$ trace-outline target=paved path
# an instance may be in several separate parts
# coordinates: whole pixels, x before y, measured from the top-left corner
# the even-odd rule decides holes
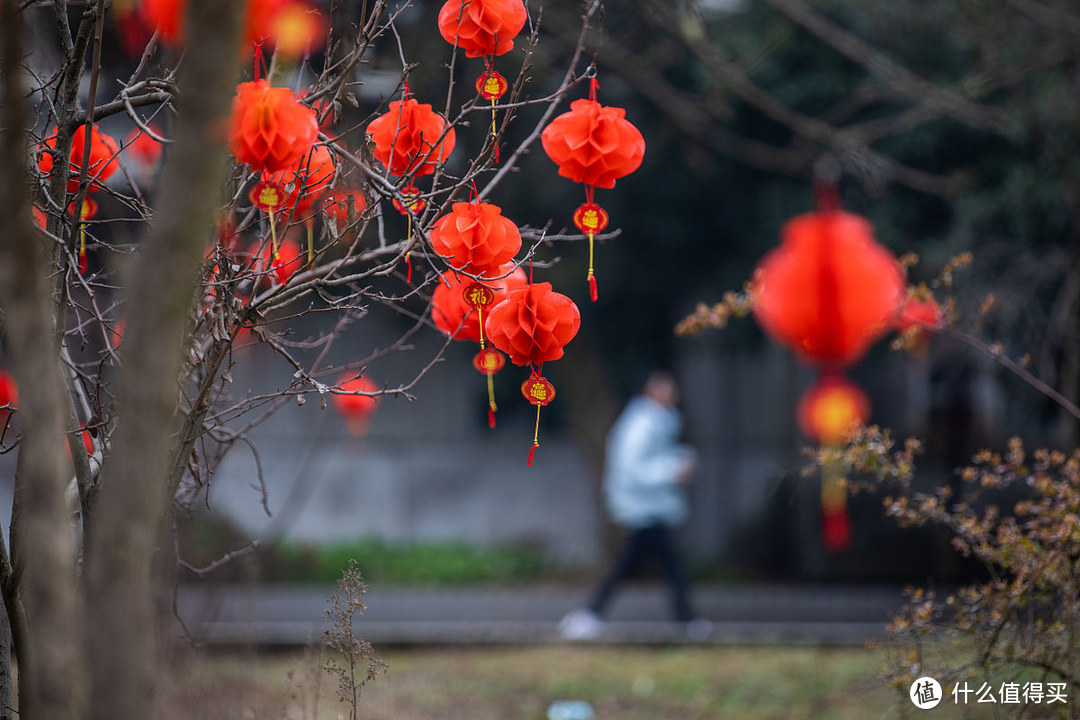
[[[559,618],[582,603],[588,592],[584,589],[539,586],[522,588],[408,589],[376,588],[366,595],[367,611],[358,624],[357,633],[376,644],[504,644],[561,642],[556,629]],[[693,602],[700,615],[714,623],[705,643],[773,643],[860,644],[883,635],[885,621],[902,600],[900,589],[887,587],[798,586],[696,587]],[[187,586],[180,591],[179,608],[186,625],[198,641],[209,644],[303,645],[318,641],[326,625],[326,599],[334,588],[213,586]],[[614,600],[600,643],[662,644],[686,641],[682,627],[667,620],[668,602],[662,587],[626,587]]]

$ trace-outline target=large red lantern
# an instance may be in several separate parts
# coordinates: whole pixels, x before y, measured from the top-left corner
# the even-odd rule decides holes
[[[501,214],[501,209],[496,205],[475,200],[471,202],[454,203],[452,211],[437,220],[429,234],[433,250],[447,261],[451,268],[473,275],[492,277],[500,275],[500,268],[511,260],[520,249],[522,243],[519,231],[515,223]]]
[[[793,349],[801,358],[826,370],[827,375],[800,400],[799,414],[801,427],[814,440],[830,447],[841,444],[852,427],[862,423],[869,416],[869,401],[860,389],[835,373],[861,358],[874,341],[895,324],[904,298],[904,276],[894,256],[874,240],[871,223],[856,215],[831,208],[795,217],[782,228],[782,245],[768,254],[756,269],[751,288],[754,315],[766,332]],[[849,545],[851,534],[846,505],[846,482],[835,462],[822,467],[823,539],[828,550],[841,551]]]
[[[91,182],[88,189],[94,191],[115,172],[118,166],[116,157],[120,149],[118,143],[110,136],[100,131],[95,125],[90,132],[90,149],[87,175]],[[67,185],[67,192],[72,193],[78,190],[82,164],[85,152],[86,126],[81,124],[73,135],[71,151],[69,157],[70,176]],[[54,157],[51,151],[55,151],[57,136],[55,127],[38,148],[37,168],[45,175],[51,174],[54,164]]]
[[[335,409],[344,417],[350,433],[359,437],[366,435],[369,421],[379,403],[378,386],[367,377],[347,374],[339,379],[338,388],[341,392],[333,394],[332,399]]]
[[[311,150],[318,134],[318,122],[314,111],[296,100],[291,90],[284,88],[273,88],[267,80],[257,80],[238,84],[230,121],[229,148],[239,161],[246,163],[255,170],[271,173],[294,170]]]
[[[589,239],[589,266],[587,276],[591,299],[598,299],[593,263],[594,236],[604,230],[608,223],[608,213],[595,202],[594,192],[596,187],[613,188],[617,179],[624,177],[638,168],[644,156],[645,144],[642,134],[625,117],[625,110],[617,107],[604,107],[596,101],[597,82],[594,77],[590,82],[590,97],[571,102],[571,110],[554,119],[544,130],[541,139],[545,151],[559,168],[559,174],[585,186],[585,203],[576,210],[573,216],[574,225]]]
[[[782,244],[763,259],[755,272],[752,288],[754,315],[764,329],[809,362],[826,367],[842,367],[860,359],[872,343],[893,326],[904,297],[904,278],[895,257],[874,240],[871,224],[860,216],[837,210],[803,214],[784,225]]]
[[[449,43],[465,50],[467,57],[492,57],[504,54],[513,49],[515,37],[520,33],[527,19],[527,13],[522,0],[448,0],[441,8],[438,18],[439,33]]]
[[[430,104],[420,104],[413,98],[407,97],[403,100],[390,102],[388,111],[375,119],[368,126],[367,133],[374,146],[373,155],[393,174],[402,176],[411,175],[418,177],[430,174],[449,157],[455,146],[456,138],[454,130],[442,116],[432,110]]]
[[[569,297],[553,291],[549,283],[530,283],[524,286],[508,290],[505,298],[490,311],[485,327],[492,345],[507,354],[515,365],[530,365],[530,378],[522,385],[522,393],[537,409],[536,428],[528,459],[531,466],[538,440],[540,409],[554,398],[555,387],[541,375],[544,362],[560,359],[564,353],[563,347],[572,340],[580,326],[580,314],[578,308]]]

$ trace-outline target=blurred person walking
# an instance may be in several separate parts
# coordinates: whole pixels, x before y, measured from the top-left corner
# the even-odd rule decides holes
[[[644,560],[652,556],[658,559],[670,590],[673,616],[678,622],[685,623],[688,638],[702,641],[711,631],[711,624],[695,617],[691,609],[687,580],[675,548],[674,531],[686,518],[688,508],[683,488],[690,480],[698,462],[693,448],[677,443],[682,424],[678,410],[679,390],[673,376],[668,371],[654,371],[648,377],[639,395],[631,399],[607,436],[603,486],[606,508],[612,520],[627,531],[625,544],[614,566],[596,592],[588,606],[569,613],[559,624],[560,636],[572,640],[597,638],[603,630],[603,614],[618,587],[628,579]]]

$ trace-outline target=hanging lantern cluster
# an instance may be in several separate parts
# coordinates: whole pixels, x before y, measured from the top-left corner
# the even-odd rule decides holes
[[[872,226],[862,217],[831,207],[791,219],[782,230],[782,245],[768,253],[756,269],[751,287],[754,315],[761,327],[807,362],[819,368],[823,374],[799,402],[798,416],[801,429],[813,440],[827,447],[840,446],[851,430],[869,419],[870,403],[864,392],[841,375],[844,368],[859,360],[876,340],[895,325],[904,299],[905,278],[895,256],[874,240]],[[832,551],[841,551],[850,545],[851,533],[846,504],[846,481],[836,461],[827,461],[822,473],[822,523],[824,544]]]
[[[524,286],[528,282],[523,270],[514,267],[513,263],[508,263],[500,269],[503,276],[499,279],[481,283],[451,270],[442,274],[432,297],[432,320],[438,329],[454,340],[473,342],[479,344],[479,352],[473,357],[473,367],[486,376],[488,391],[488,421],[490,427],[495,428],[495,414],[497,410],[494,393],[493,377],[505,366],[505,357],[499,351],[486,346],[484,333],[485,311],[502,302],[509,290]]]
[[[509,90],[509,84],[505,77],[494,69],[494,57],[510,52],[514,46],[514,40],[521,31],[527,19],[527,12],[522,0],[447,0],[440,10],[438,21],[440,34],[450,44],[465,51],[468,58],[484,58],[485,70],[475,81],[477,95],[492,103],[492,122],[491,126],[492,160],[499,163],[499,147],[495,103]]]
[[[544,150],[559,168],[559,174],[585,186],[585,203],[574,210],[573,219],[575,227],[589,238],[589,263],[586,277],[592,302],[597,300],[597,287],[594,270],[594,238],[608,226],[609,214],[595,202],[595,191],[597,187],[608,189],[615,187],[616,180],[633,172],[642,164],[645,148],[644,138],[638,129],[625,119],[625,109],[601,106],[596,100],[598,81],[591,77],[589,98],[571,102],[571,110],[555,118],[544,130],[541,137]]]
[[[89,157],[86,174],[88,179],[87,194],[79,208],[69,207],[68,212],[79,217],[78,271],[84,275],[88,269],[85,222],[97,216],[98,204],[91,194],[103,187],[104,182],[114,174],[118,167],[117,156],[121,149],[117,141],[94,126],[89,133]],[[73,134],[71,151],[69,155],[69,177],[66,187],[68,193],[78,192],[84,157],[87,153],[87,128],[83,124]],[[57,137],[57,131],[55,127],[38,147],[37,166],[40,172],[47,175],[53,171]]]

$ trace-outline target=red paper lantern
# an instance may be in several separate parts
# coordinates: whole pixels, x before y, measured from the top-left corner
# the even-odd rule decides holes
[[[616,180],[629,174],[641,165],[645,149],[644,138],[634,125],[625,119],[625,109],[616,107],[604,107],[593,99],[580,99],[571,103],[571,110],[555,118],[544,130],[541,137],[544,150],[559,167],[559,175],[587,185],[603,188],[613,188]]]
[[[89,163],[87,173],[91,183],[88,189],[95,190],[117,170],[116,156],[119,152],[119,146],[117,142],[94,126],[91,132]],[[71,151],[69,157],[70,178],[67,183],[67,192],[72,193],[77,191],[85,149],[86,126],[82,125],[74,132]],[[54,165],[54,156],[46,150],[55,150],[57,137],[55,127],[38,149],[37,165],[39,170],[46,175],[50,174]]]
[[[464,299],[464,290],[475,281],[470,278],[460,275],[452,271],[445,271],[442,276],[432,295],[432,318],[435,325],[445,334],[456,340],[480,343],[481,339],[480,315]],[[499,280],[491,280],[485,284],[493,290],[493,307],[504,299],[510,289],[524,287],[528,283],[522,268],[515,268],[510,275]],[[509,272],[513,265],[501,268],[500,275]]]
[[[271,282],[284,285],[303,267],[304,253],[300,245],[290,238],[285,238],[278,245],[276,249],[270,244],[256,243],[252,249],[252,253],[256,258],[254,270],[259,275],[270,274]]]
[[[272,173],[294,170],[311,150],[318,133],[318,123],[314,111],[298,102],[288,88],[273,88],[266,79],[238,84],[230,122],[229,146],[237,160],[249,164],[253,169]]]
[[[447,261],[451,268],[473,275],[491,277],[499,274],[500,268],[511,260],[521,248],[522,241],[516,224],[501,214],[501,209],[496,205],[478,201],[454,203],[452,211],[437,220],[429,234],[433,250]]]
[[[350,432],[358,437],[366,434],[369,419],[376,409],[379,403],[379,396],[373,394],[379,392],[379,387],[367,377],[361,376],[357,377],[347,373],[338,380],[338,388],[343,392],[332,394],[332,401],[335,408],[345,419]]]
[[[768,254],[757,267],[752,287],[754,313],[760,325],[775,338],[791,347],[807,361],[827,367],[841,367],[858,360],[878,337],[892,326],[900,309],[904,290],[903,275],[894,256],[874,240],[871,224],[859,216],[838,210],[804,214],[789,221],[783,228],[781,246]]]
[[[456,139],[454,130],[441,115],[434,112],[429,104],[420,104],[410,97],[403,100],[390,102],[388,111],[371,122],[366,132],[374,145],[374,155],[392,174],[422,176],[433,173],[436,167],[444,162],[454,149]]]
[[[524,26],[528,15],[522,0],[447,0],[439,12],[438,21],[440,33],[447,42],[466,51],[467,57],[490,57],[504,54],[512,50],[515,38]]]
[[[324,209],[328,216],[333,219],[338,229],[343,230],[351,221],[355,221],[363,214],[367,207],[366,197],[362,191],[357,189],[336,189],[326,195],[324,201]]]
[[[160,142],[140,128],[134,128],[125,140],[125,150],[143,166],[149,168],[157,164],[162,154],[162,146]],[[155,134],[161,135],[159,129],[151,126]]]
[[[569,297],[553,291],[550,283],[531,283],[525,286],[509,290],[504,300],[490,310],[486,324],[486,330],[492,345],[507,354],[515,365],[539,365],[563,357],[563,347],[571,341],[580,327],[579,309]]]
[[[557,117],[544,130],[541,138],[545,152],[559,167],[559,174],[585,185],[585,203],[576,210],[573,216],[574,225],[589,238],[589,260],[587,278],[591,300],[595,302],[598,294],[594,271],[594,236],[608,225],[608,214],[594,202],[595,187],[613,188],[616,180],[636,170],[641,165],[646,145],[643,136],[625,117],[625,110],[617,107],[604,107],[596,101],[598,83],[593,77],[590,81],[589,98],[571,102],[571,110]]]
[[[866,394],[855,384],[838,374],[828,374],[819,379],[800,399],[797,411],[799,426],[803,433],[820,444],[834,446],[842,444],[853,429],[865,424],[870,414],[870,401]]]
[[[314,216],[313,210],[332,181],[336,170],[335,159],[326,145],[314,145],[294,168],[276,173],[264,173],[263,179],[272,182],[285,189],[287,195],[282,211],[292,211],[295,220],[311,220]]]

